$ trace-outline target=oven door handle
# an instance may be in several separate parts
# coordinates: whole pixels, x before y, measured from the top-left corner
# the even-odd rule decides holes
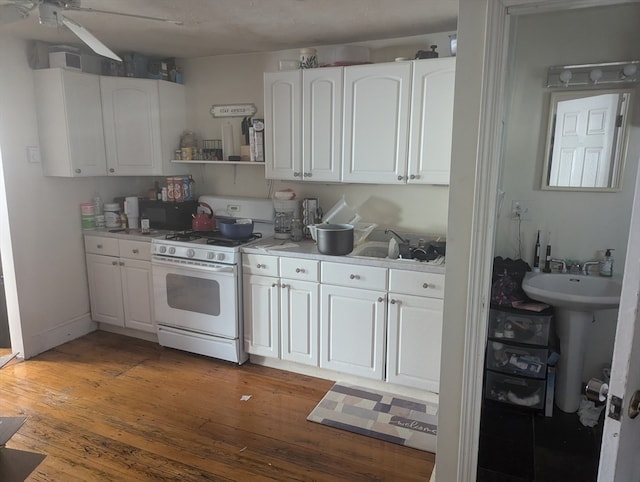
[[[154,265],[166,267],[173,267],[177,269],[188,269],[202,271],[224,273],[235,273],[235,266],[231,265],[186,264],[181,263],[159,259],[155,257],[152,257],[152,266]]]

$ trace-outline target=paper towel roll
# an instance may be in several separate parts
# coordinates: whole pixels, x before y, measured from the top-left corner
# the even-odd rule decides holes
[[[233,128],[230,123],[226,123],[222,125],[222,137],[223,159],[228,160],[230,156],[235,155],[234,148],[233,132]]]

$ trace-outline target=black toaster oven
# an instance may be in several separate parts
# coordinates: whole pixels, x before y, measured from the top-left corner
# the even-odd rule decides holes
[[[168,230],[186,230],[191,229],[193,216],[196,212],[199,201],[167,202],[152,200],[140,200],[139,205],[140,217],[149,219],[150,228]]]

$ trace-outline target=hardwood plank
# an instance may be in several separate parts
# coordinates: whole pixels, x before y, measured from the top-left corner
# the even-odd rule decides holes
[[[32,474],[30,480],[289,480],[429,480],[436,455],[308,422],[306,417],[334,382],[249,364],[239,367],[229,363],[160,347],[152,343],[104,332],[96,332],[49,351],[25,362],[4,368],[0,373],[0,414],[8,416],[27,415],[28,420],[6,446],[46,454],[47,458]],[[241,395],[252,395],[248,401],[240,401]]]

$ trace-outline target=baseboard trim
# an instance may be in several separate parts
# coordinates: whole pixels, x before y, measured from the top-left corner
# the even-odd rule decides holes
[[[97,323],[91,320],[90,312],[73,319],[68,320],[34,335],[29,339],[30,343],[25,345],[25,349],[24,358],[27,359],[92,332],[97,329]]]
[[[157,334],[155,333],[145,332],[129,328],[121,327],[107,324],[103,323],[99,323],[98,329],[102,331],[123,335],[136,338],[155,343],[159,343]]]

